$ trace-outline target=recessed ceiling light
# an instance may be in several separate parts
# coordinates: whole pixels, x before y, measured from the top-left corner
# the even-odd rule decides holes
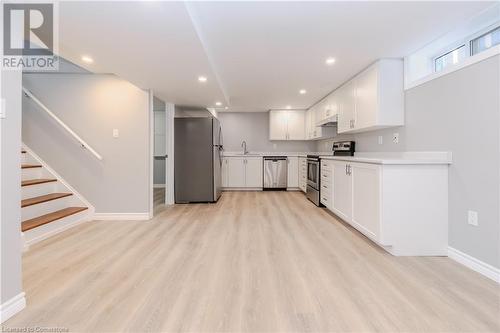
[[[203,76],[199,76],[198,79],[198,81],[203,83],[207,82],[207,77]]]
[[[306,94],[308,92],[304,89],[302,89],[298,91],[300,92],[298,93],[302,94]]]
[[[330,57],[326,59],[325,62],[327,65],[333,65],[335,62],[335,58],[331,57]]]
[[[89,56],[84,55],[84,56],[81,57],[81,60],[86,63],[93,63],[93,59]]]
[[[291,109],[291,107],[292,106],[288,105],[287,104],[286,109]]]
[[[215,104],[216,106],[220,106],[223,104],[220,102],[216,102]]]

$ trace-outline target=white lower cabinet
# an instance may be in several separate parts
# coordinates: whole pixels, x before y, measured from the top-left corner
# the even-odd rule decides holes
[[[245,159],[245,187],[250,188],[263,188],[263,157],[249,157]]]
[[[349,161],[333,160],[331,190],[332,197],[329,204],[327,195],[323,203],[335,214],[394,255],[409,256],[436,256],[447,255],[448,247],[448,164],[399,164],[356,163]]]
[[[228,182],[227,180],[228,187],[237,187],[235,188],[245,187],[245,159],[238,157],[231,157],[226,159],[227,161],[227,166]]]
[[[298,160],[298,177],[299,187],[305,194],[307,187],[307,158],[305,157],[299,157]]]
[[[222,180],[221,178],[222,187],[225,188],[229,186],[228,183],[228,160],[227,156],[222,158],[221,175]]]
[[[222,183],[224,188],[263,188],[263,161],[262,157],[237,157],[227,156],[229,157],[224,157],[222,169]]]
[[[349,222],[351,218],[352,212],[352,181],[351,177],[348,172],[348,163],[341,161],[334,161],[333,164],[333,202],[332,211],[344,220]]]
[[[380,241],[380,194],[381,186],[380,182],[381,168],[379,165],[358,163],[359,164],[350,164],[350,172],[352,180],[352,215],[351,220],[353,224],[365,234],[374,239]]]
[[[298,188],[299,186],[299,162],[298,157],[290,156],[288,157],[287,158],[287,165],[288,163],[287,172],[287,188]]]
[[[325,160],[321,160],[320,169],[320,202],[328,208],[331,209],[333,208],[333,171],[334,167],[332,161]]]

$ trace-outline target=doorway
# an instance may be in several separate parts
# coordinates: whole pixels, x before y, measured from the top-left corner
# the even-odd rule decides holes
[[[155,216],[162,212],[167,206],[174,203],[173,194],[173,128],[174,106],[173,104],[165,102],[159,98],[151,94],[150,98],[152,123],[151,128],[152,152],[152,176],[150,181],[151,185],[150,200],[150,217]]]

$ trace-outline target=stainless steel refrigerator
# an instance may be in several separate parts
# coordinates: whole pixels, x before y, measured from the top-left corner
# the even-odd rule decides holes
[[[223,147],[221,127],[219,121],[215,118],[210,118],[192,117],[190,118],[175,118],[174,123],[174,135],[175,139],[174,144],[175,202],[179,203],[202,202],[216,202],[219,198],[221,194],[221,179],[222,155]]]

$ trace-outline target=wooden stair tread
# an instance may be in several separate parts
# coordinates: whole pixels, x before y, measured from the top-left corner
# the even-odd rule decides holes
[[[58,180],[56,179],[47,179],[44,178],[40,179],[36,179],[24,180],[21,182],[21,186],[27,186],[41,184],[45,183],[54,182]]]
[[[22,169],[35,168],[41,168],[42,166],[43,165],[33,164],[22,164],[21,167]]]
[[[89,209],[86,207],[69,207],[50,213],[34,218],[27,220],[22,222],[22,230],[23,232],[40,226],[63,218],[80,212]]]
[[[50,193],[52,194],[43,195],[31,198],[25,199],[21,201],[21,207],[25,207],[50,201],[69,196],[74,195],[71,193]]]

